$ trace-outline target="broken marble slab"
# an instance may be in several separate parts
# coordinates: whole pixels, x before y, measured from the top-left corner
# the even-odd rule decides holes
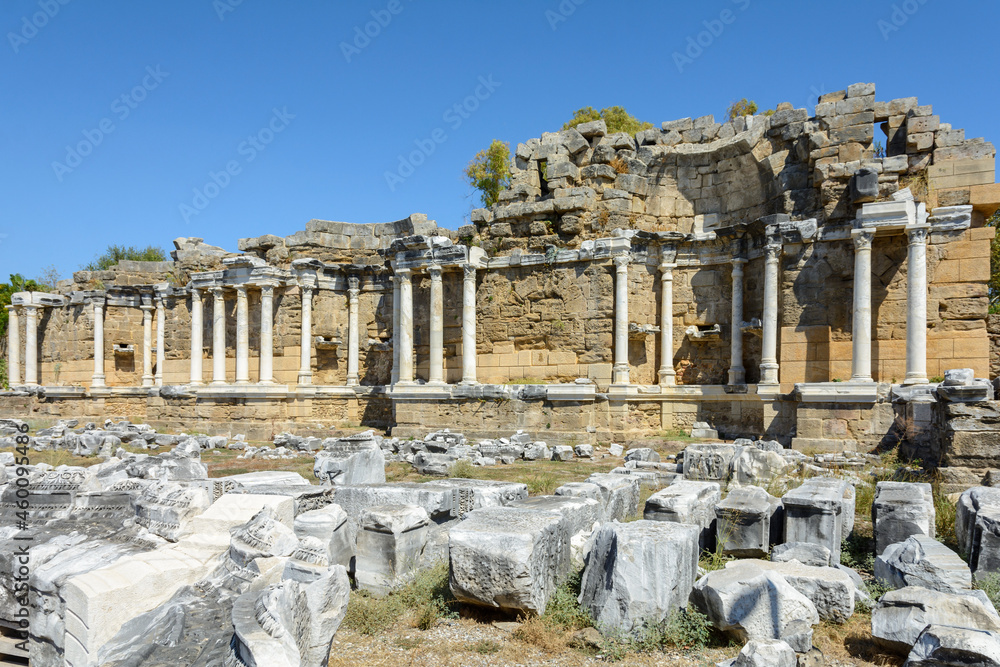
[[[785,512],[785,542],[808,542],[825,546],[831,552],[831,563],[840,563],[841,545],[843,540],[847,538],[853,528],[855,490],[853,486],[846,481],[834,478],[815,477],[808,479],[800,486],[787,492],[782,499]]]
[[[821,619],[843,624],[853,615],[855,585],[848,574],[834,567],[817,567],[805,565],[798,562],[779,562],[759,560],[742,559],[728,562],[725,568],[741,571],[746,577],[761,571],[771,571],[779,573],[789,584],[813,603]]]
[[[640,520],[626,523],[611,522],[601,527],[595,534],[581,582],[580,603],[591,615],[597,628],[604,634],[630,633],[643,627],[644,623],[656,623],[665,619],[672,611],[686,606],[697,574],[699,530],[697,526],[655,521]]]
[[[775,562],[787,562],[795,560],[805,565],[824,567],[830,566],[831,555],[828,548],[821,545],[805,542],[787,542],[773,547],[771,553],[771,560]]]
[[[315,538],[323,547],[328,563],[342,565],[353,573],[354,565],[356,534],[348,519],[346,512],[337,504],[331,504],[318,509],[300,513],[294,520],[294,532],[301,542],[305,537]]]
[[[647,498],[643,514],[644,519],[656,521],[667,521],[698,526],[700,530],[699,544],[701,549],[713,549],[715,541],[715,506],[722,500],[719,484],[715,482],[681,480]]]
[[[891,651],[905,655],[910,651],[921,633],[929,625],[946,625],[995,632],[1000,631],[1000,617],[983,591],[978,590],[961,593],[947,593],[916,586],[886,592],[872,610],[872,635],[879,644]]]
[[[385,482],[385,457],[383,451],[377,446],[357,448],[353,451],[329,450],[325,449],[317,452],[314,464],[314,474],[322,483],[330,485],[347,485]]]
[[[175,543],[184,530],[184,524],[195,516],[205,511],[211,503],[209,496],[205,489],[194,486],[183,486],[175,482],[162,482],[145,488],[135,500],[135,521],[153,533]]]
[[[683,453],[684,478],[688,480],[713,481],[725,481],[729,479],[733,460],[744,448],[735,445],[720,443],[703,443],[688,446]]]
[[[972,576],[969,566],[954,552],[933,538],[922,534],[914,534],[904,541],[889,545],[875,560],[874,569],[875,578],[881,583],[895,589],[911,586],[920,586],[933,590],[947,592],[957,592],[972,589]]]
[[[571,545],[571,557],[575,565],[583,566],[585,549],[596,528],[602,523],[601,519],[602,509],[600,502],[594,499],[570,496],[551,495],[549,496],[533,496],[513,502],[508,506],[550,511],[559,514],[567,521]]]
[[[518,613],[543,614],[552,594],[570,572],[570,535],[568,522],[560,515],[551,511],[510,507],[477,509],[469,513],[464,520],[452,527],[449,534],[451,571],[450,586],[453,595],[462,602]]]
[[[600,489],[605,509],[605,518],[609,521],[613,520],[624,521],[638,515],[640,510],[638,506],[640,495],[640,485],[638,481],[622,475],[615,475],[607,473],[596,473],[587,478],[584,482],[594,484]]]
[[[426,511],[422,507],[411,505],[381,505],[366,510],[361,520],[357,539],[355,577],[358,588],[379,596],[383,596],[409,582],[419,569],[422,554],[428,538],[430,519]]]
[[[935,527],[935,511],[931,484],[889,481],[881,481],[876,484],[875,497],[872,506],[872,517],[876,551],[876,555],[881,554],[889,545],[902,542],[912,535],[922,534],[933,538]]]
[[[726,498],[716,505],[716,541],[721,547],[724,554],[740,557],[764,557],[769,553],[771,544],[780,541],[783,527],[783,520],[781,502],[759,487],[733,487]]]
[[[922,631],[913,646],[903,667],[930,667],[955,666],[1000,667],[1000,633],[961,627],[931,624]]]

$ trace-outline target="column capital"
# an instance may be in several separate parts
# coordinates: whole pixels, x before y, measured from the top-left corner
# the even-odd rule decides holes
[[[677,249],[676,245],[670,244],[665,244],[660,247],[661,266],[665,264],[674,264],[676,261]]]
[[[261,292],[263,296],[273,296],[275,287],[277,287],[271,283],[261,283],[259,286]]]
[[[908,236],[909,245],[926,245],[931,229],[930,225],[915,225],[906,227],[905,230]]]
[[[246,298],[248,289],[248,286],[245,284],[238,284],[233,286],[236,291],[238,296],[242,298]]]
[[[874,230],[868,229],[854,229],[851,233],[852,239],[856,250],[870,250],[875,234]]]
[[[144,312],[144,316],[151,316],[153,309],[154,311],[154,307],[152,304],[142,303],[139,308]]]
[[[313,291],[315,290],[315,287],[310,285],[299,285],[302,292],[303,297],[311,299]]]
[[[353,275],[348,277],[347,281],[348,283],[348,290],[353,297],[357,297],[360,290],[360,281],[358,277]]]
[[[202,297],[201,288],[197,287],[191,287],[190,295],[193,300],[197,301],[201,301]]]
[[[432,280],[437,281],[441,280],[443,269],[439,264],[432,264],[427,267],[427,270]]]
[[[462,266],[463,274],[463,279],[466,281],[475,280],[476,276],[477,269],[474,265],[470,264],[465,264]]]
[[[616,267],[617,271],[621,272],[627,269],[631,261],[631,255],[626,253],[613,256],[613,261]]]
[[[678,267],[676,263],[663,262],[658,267],[661,273],[661,280],[673,280],[673,270]]]
[[[212,286],[209,290],[216,299],[224,298],[225,291],[223,287],[218,285],[216,286]]]
[[[780,242],[768,242],[765,246],[766,261],[777,261],[783,251],[783,244]]]
[[[407,279],[411,278],[413,271],[411,268],[405,267],[395,268],[395,274],[397,278],[401,279],[405,278]]]
[[[24,304],[20,306],[26,314],[34,316],[37,312],[37,311],[41,306],[34,304]]]

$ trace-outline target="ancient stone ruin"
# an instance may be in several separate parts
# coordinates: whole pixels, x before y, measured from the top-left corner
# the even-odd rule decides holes
[[[390,224],[353,224],[313,220],[296,234],[240,239],[235,254],[193,238],[177,239],[170,263],[122,262],[106,271],[79,271],[56,292],[14,294],[7,351],[12,389],[0,393],[0,636],[6,643],[27,608],[32,666],[324,666],[352,595],[389,596],[438,563],[448,562],[448,588],[456,603],[514,617],[540,615],[575,570],[581,573],[578,602],[604,636],[633,636],[685,609],[702,613],[714,629],[744,644],[733,665],[808,665],[817,623],[847,623],[860,607],[870,608],[872,641],[914,665],[947,665],[962,650],[971,664],[1000,664],[1000,614],[976,582],[1000,569],[1000,403],[993,400],[987,290],[993,229],[983,223],[1000,205],[992,145],[953,128],[912,97],[877,103],[872,83],[821,96],[814,115],[783,103],[773,115],[675,120],[635,135],[611,134],[600,120],[518,144],[510,189],[454,232],[418,214]],[[936,472],[936,488],[904,478],[878,481],[871,500],[873,580],[867,582],[843,561],[867,478],[883,462],[873,450],[890,448]],[[459,468],[553,464],[590,465],[595,472],[533,496],[527,483],[452,477]],[[303,459],[315,479],[277,469],[209,478],[205,458],[223,449],[268,465]],[[33,452],[59,450],[101,462],[88,466],[15,465],[14,446]],[[937,492],[956,494],[955,536],[936,532]],[[32,540],[29,603],[20,606],[18,543]],[[680,433],[698,440],[661,457],[657,441]],[[390,481],[388,466],[405,466],[423,481]],[[707,551],[729,562],[708,572],[698,564]],[[870,594],[873,581],[893,590]]]

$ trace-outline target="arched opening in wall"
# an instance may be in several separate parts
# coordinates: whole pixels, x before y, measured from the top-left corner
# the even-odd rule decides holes
[[[550,191],[547,178],[547,160],[539,159],[537,163],[539,182],[542,195],[548,194]]]

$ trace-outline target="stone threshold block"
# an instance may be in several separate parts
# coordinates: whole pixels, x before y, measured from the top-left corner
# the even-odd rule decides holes
[[[853,530],[855,498],[855,488],[848,482],[833,478],[816,477],[806,480],[802,485],[787,492],[782,499],[785,512],[785,542],[807,542],[824,546],[830,550],[833,565],[840,563],[841,543]]]
[[[686,606],[697,574],[699,530],[697,526],[654,521],[641,520],[627,523],[612,522],[603,526],[595,533],[581,585],[580,604],[593,615],[597,628],[604,633],[630,632],[640,629],[644,623],[656,623],[665,619],[671,611]]]
[[[781,501],[760,488],[752,487],[734,487],[725,499],[716,505],[716,541],[722,548],[724,554],[740,557],[765,557],[770,551],[771,545],[781,541],[783,529],[783,518]]]
[[[358,588],[382,596],[407,583],[418,571],[422,553],[428,538],[430,519],[424,508],[411,505],[382,505],[367,510],[361,519],[361,529],[358,534],[355,578]]]
[[[888,481],[877,482],[872,509],[872,517],[876,546],[876,555],[882,554],[889,545],[902,542],[912,535],[925,535],[933,538],[935,527],[935,512],[931,484]]]
[[[451,528],[449,533],[450,589],[459,601],[516,613],[543,614],[553,592],[568,574],[570,565],[570,541],[569,522],[559,515],[550,511],[524,508],[506,507],[477,509],[469,513],[464,520]]]
[[[721,491],[718,483],[710,482],[685,480],[676,483],[650,496],[646,502],[643,515],[643,519],[696,525],[700,528],[699,548],[710,550],[714,548],[715,536],[715,507],[721,499]]]

